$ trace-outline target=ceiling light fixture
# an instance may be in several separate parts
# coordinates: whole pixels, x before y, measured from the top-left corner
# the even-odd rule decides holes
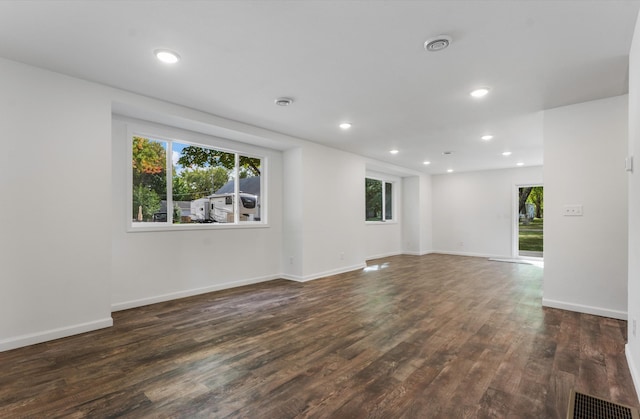
[[[432,163],[429,161],[424,161],[423,164],[425,165],[429,165]]]
[[[173,64],[177,63],[180,59],[180,58],[179,54],[173,51],[165,49],[158,49],[154,51],[154,54],[158,60],[164,63],[169,64]]]
[[[474,90],[470,92],[470,95],[475,98],[481,98],[485,96],[489,93],[490,89],[485,87],[486,88],[481,88]]]
[[[344,122],[339,124],[339,127],[344,130],[351,128],[352,124],[348,122]]]
[[[513,152],[507,151],[506,151],[501,154],[504,156],[510,156],[512,153]]]
[[[275,99],[274,103],[279,106],[284,106],[282,107],[288,106],[293,103],[293,99],[286,97],[282,97]]]
[[[394,155],[399,153],[399,150],[395,149],[393,149],[389,151],[391,154],[395,154]]]
[[[455,170],[452,169],[447,169],[447,173],[451,173]]]
[[[489,141],[489,140],[493,139],[493,135],[487,134],[488,135],[484,135],[480,138],[485,141]]]
[[[439,35],[429,39],[425,41],[424,46],[425,50],[431,52],[435,52],[443,50],[447,48],[451,44],[452,40],[451,36],[445,35]]]
[[[525,164],[523,162],[519,162],[515,165],[519,166],[523,166]]]

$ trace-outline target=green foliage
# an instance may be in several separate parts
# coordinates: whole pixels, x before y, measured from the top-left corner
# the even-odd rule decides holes
[[[133,219],[137,219],[140,205],[142,207],[143,221],[152,221],[153,214],[159,211],[161,207],[161,200],[156,192],[145,186],[140,184],[141,185],[134,186],[133,193],[133,200],[132,211]]]
[[[519,235],[519,251],[534,251],[543,252],[543,231],[521,231]]]
[[[526,202],[535,205],[535,218],[543,218],[543,209],[544,205],[543,200],[543,187],[541,186],[531,187],[531,191],[528,197]]]
[[[378,180],[366,178],[365,183],[366,216],[366,221],[382,221],[382,182]]]
[[[180,195],[176,194],[175,185],[174,188],[174,200],[195,200],[212,194],[226,184],[229,179],[229,171],[222,166],[213,167],[209,166],[204,168],[198,167],[188,169],[181,172],[179,176],[181,182],[183,186]],[[177,184],[174,179],[174,185]]]
[[[172,181],[172,199],[175,201],[187,201],[191,200],[191,194],[189,186],[182,175],[176,175],[174,170],[174,175]]]
[[[180,157],[178,163],[185,167],[194,167],[221,166],[230,171],[235,168],[235,154],[212,149],[204,148],[196,146],[188,146],[183,149]],[[260,176],[260,159],[243,156],[239,156],[240,177],[256,176]]]
[[[178,204],[176,203],[174,203],[173,210],[173,223],[180,223],[181,221],[181,210]]]
[[[532,251],[543,252],[543,220],[539,218],[535,218],[527,224],[519,223],[519,250],[524,251]]]
[[[160,142],[154,141],[145,138],[133,136],[132,155],[133,181],[134,188],[140,185],[144,186],[156,192],[157,195],[163,197],[166,193],[166,151]]]

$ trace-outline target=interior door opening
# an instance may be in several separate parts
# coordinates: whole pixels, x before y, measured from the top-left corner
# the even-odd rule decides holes
[[[518,188],[519,205],[518,210],[518,224],[517,236],[518,242],[517,251],[517,257],[528,257],[543,258],[543,228],[544,206],[544,191],[542,185],[535,185],[531,186],[522,186]]]

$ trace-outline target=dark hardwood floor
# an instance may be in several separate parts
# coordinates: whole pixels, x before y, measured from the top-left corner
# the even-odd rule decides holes
[[[425,418],[500,417],[564,418],[570,389],[633,406],[639,406],[624,355],[626,322],[541,307],[542,269],[534,266],[489,261],[485,259],[432,254],[425,256],[399,256],[371,261],[366,270],[300,283],[279,280],[113,313],[115,327],[16,350],[0,353],[0,416],[4,418],[101,417],[252,418]]]

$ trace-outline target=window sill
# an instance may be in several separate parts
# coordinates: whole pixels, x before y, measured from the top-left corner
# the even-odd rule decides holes
[[[131,224],[127,226],[127,233],[148,232],[159,232],[182,231],[222,230],[233,229],[245,229],[270,228],[270,224],[259,222],[243,222],[242,224],[224,223],[198,224],[175,224],[153,223],[156,225],[141,225]]]
[[[365,225],[394,225],[399,223],[395,220],[388,220],[386,221],[365,221]]]

